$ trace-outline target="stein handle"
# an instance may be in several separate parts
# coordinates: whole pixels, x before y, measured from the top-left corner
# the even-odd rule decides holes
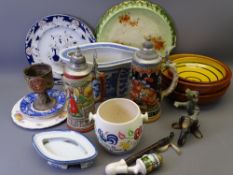
[[[176,87],[178,82],[178,76],[175,64],[173,63],[171,63],[167,62],[166,64],[165,62],[164,68],[167,69],[167,68],[170,69],[171,73],[173,74],[173,78],[171,83],[169,87],[166,89],[162,91],[161,95],[161,99],[162,99],[166,96],[170,94]]]
[[[93,84],[94,97],[95,103],[102,102],[104,99],[106,91],[105,88],[106,90],[105,84],[106,84],[105,80],[106,82],[105,78],[106,80],[105,76],[106,76],[104,72],[101,72],[97,71],[95,76],[93,77],[95,77],[93,81],[94,81]],[[95,87],[96,85],[97,87],[97,88]],[[97,83],[98,82],[100,83]],[[97,85],[98,84],[100,85]]]
[[[100,83],[100,96],[99,101],[102,102],[104,100],[105,94],[106,93],[105,90],[106,89],[105,84],[106,84],[105,79],[105,73],[103,72],[98,72],[99,76],[98,76]]]

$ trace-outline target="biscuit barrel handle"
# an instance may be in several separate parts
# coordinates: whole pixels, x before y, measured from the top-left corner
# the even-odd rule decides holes
[[[147,121],[148,119],[148,113],[146,112],[145,114],[141,114],[140,117],[143,121]]]
[[[89,121],[90,123],[93,119],[95,122],[96,116],[96,114],[93,114],[91,111],[89,114],[89,119],[88,117]]]

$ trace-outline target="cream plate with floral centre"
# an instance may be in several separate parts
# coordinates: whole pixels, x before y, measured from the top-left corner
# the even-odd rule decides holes
[[[167,13],[162,7],[157,4],[148,1],[142,0],[133,0],[129,1],[125,1],[113,7],[107,11],[100,21],[97,30],[97,41],[108,42],[113,42],[123,44],[140,48],[143,42],[147,39],[153,42],[155,48],[161,56],[165,56],[166,52],[170,52],[176,45],[176,36],[174,27],[171,19]]]

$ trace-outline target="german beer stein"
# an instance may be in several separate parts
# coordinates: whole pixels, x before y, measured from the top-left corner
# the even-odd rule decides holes
[[[134,57],[132,61],[131,84],[129,94],[130,99],[134,101],[138,104],[140,108],[143,113],[148,112],[148,116],[149,118],[148,122],[154,121],[160,118],[161,109],[160,107],[162,99],[173,91],[177,85],[178,77],[175,66],[169,62],[163,63],[162,57],[157,54],[152,44],[149,40],[143,43],[143,48],[138,51],[136,51]],[[161,70],[169,68],[173,75],[173,79],[170,85],[166,90],[162,90],[161,83]]]
[[[67,119],[67,125],[70,129],[75,130],[82,132],[87,132],[93,129],[94,125],[93,126],[93,121],[89,122],[88,117],[89,113],[95,111],[95,106],[96,98],[94,98],[93,88],[93,84],[96,80],[96,72],[95,70],[96,62],[94,62],[94,66],[86,63],[86,59],[81,53],[80,49],[78,48],[76,53],[70,55],[70,59],[69,64],[66,65],[64,72],[63,80],[67,98],[67,110],[68,114]]]

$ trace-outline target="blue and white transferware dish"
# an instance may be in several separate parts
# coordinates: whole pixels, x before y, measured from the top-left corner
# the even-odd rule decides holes
[[[98,154],[97,151],[91,142],[83,135],[79,133],[74,131],[64,130],[57,130],[53,131],[43,132],[33,135],[33,145],[35,149],[41,157],[48,161],[48,164],[57,168],[66,169],[67,169],[69,165],[73,165],[80,164],[82,168],[86,168],[92,165],[94,160]]]
[[[98,71],[105,73],[105,92],[104,99],[107,99],[117,97],[125,97],[128,92],[128,81],[132,59],[134,54],[138,49],[136,48],[123,45],[109,42],[99,42],[93,43],[83,44],[79,46],[83,55],[84,55],[86,59],[88,64],[93,64],[93,57],[96,56],[96,60],[98,65]],[[76,51],[77,47],[71,47],[66,49],[61,50],[60,55],[61,59],[66,63],[69,62],[70,58]],[[99,96],[99,87],[98,83],[95,83],[93,88],[94,90],[95,96]]]
[[[58,54],[61,49],[85,43],[95,42],[95,38],[90,28],[84,23],[80,20],[74,17],[66,15],[58,14],[60,15],[53,15],[45,17],[39,21],[34,24],[28,32],[26,37],[25,50],[28,61],[30,64],[39,63],[46,63],[52,66],[53,73],[55,78],[60,80],[63,73],[63,66],[61,62]]]
[[[24,97],[23,98],[21,101],[20,106],[20,111],[27,116],[32,117],[38,119],[42,119],[50,117],[55,115],[62,110],[66,102],[66,97],[64,92],[58,90],[52,89],[48,91],[49,98],[50,97],[56,101],[55,105],[50,109],[45,111],[40,111],[36,110],[33,106],[33,103],[36,99],[38,95],[37,93],[30,93]]]
[[[11,117],[13,121],[17,126],[27,129],[42,129],[51,127],[59,124],[66,120],[67,116],[67,112],[66,111],[62,111],[55,115],[55,116],[41,120],[37,120],[33,118],[30,118],[24,114],[20,111],[20,104],[22,100],[21,98],[14,106],[12,109],[11,113]]]

